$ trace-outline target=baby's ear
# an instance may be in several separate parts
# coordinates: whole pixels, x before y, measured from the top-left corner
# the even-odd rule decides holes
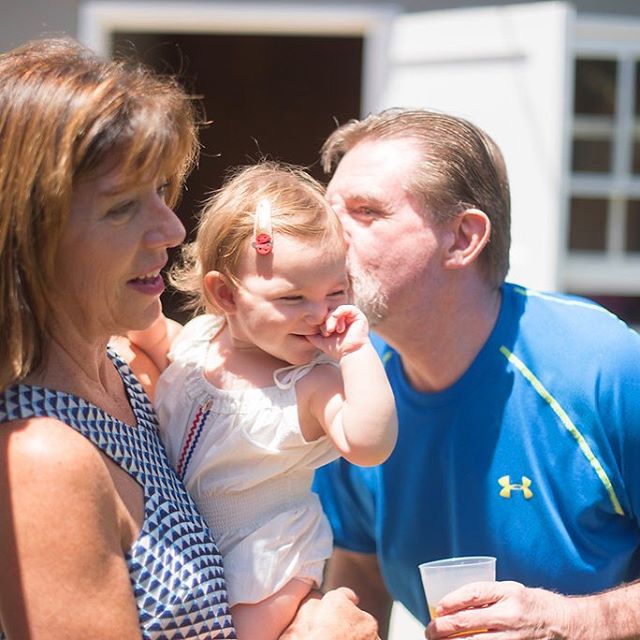
[[[204,275],[204,288],[207,301],[225,313],[234,313],[236,308],[235,301],[235,287],[226,276],[217,271],[210,271]]]

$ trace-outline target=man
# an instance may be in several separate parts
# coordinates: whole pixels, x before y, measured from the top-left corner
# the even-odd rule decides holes
[[[424,561],[463,555],[496,555],[498,583],[474,583],[442,599],[425,633],[430,640],[486,628],[483,638],[539,638],[606,639],[640,637],[640,583],[630,583],[640,577],[640,337],[599,306],[578,298],[540,293],[503,282],[509,265],[509,186],[500,152],[488,136],[464,120],[437,113],[396,109],[346,124],[333,133],[322,148],[325,169],[336,167],[326,193],[343,222],[349,243],[356,301],[373,320],[398,407],[399,439],[393,455],[380,467],[364,470],[339,461],[321,470],[315,483],[334,527],[336,550],[327,579],[330,586],[349,585],[360,595],[360,605],[378,618],[385,637],[391,600],[397,599],[426,624],[428,616],[417,565]]]

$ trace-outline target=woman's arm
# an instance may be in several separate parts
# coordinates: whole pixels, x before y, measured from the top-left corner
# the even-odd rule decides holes
[[[358,606],[372,615],[377,620],[379,636],[384,640],[387,638],[391,612],[393,601],[384,583],[376,554],[359,553],[335,547],[325,572],[324,589],[333,589],[343,586],[351,589],[358,595]]]
[[[0,430],[0,594],[0,623],[8,639],[47,639],[84,640],[88,637],[118,640],[140,638],[139,622],[123,550],[131,541],[131,516],[119,496],[102,454],[81,435],[56,420],[43,418],[3,424]]]
[[[352,463],[364,466],[372,466],[383,462],[392,452],[397,436],[397,420],[393,395],[382,364],[370,341],[368,334],[368,324],[364,315],[357,307],[350,305],[341,305],[327,317],[324,335],[309,336],[309,340],[320,349],[339,360],[343,388],[336,388],[335,382],[314,384],[315,392],[309,396],[309,410],[336,445],[341,454]]]
[[[303,601],[294,620],[281,636],[279,640],[326,640],[330,638],[339,638],[343,640],[379,640],[376,623],[373,617],[356,606],[357,598],[351,590],[346,588],[341,588],[327,592],[324,596],[315,591]]]

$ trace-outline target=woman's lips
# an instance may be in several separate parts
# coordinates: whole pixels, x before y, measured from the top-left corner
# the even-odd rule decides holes
[[[129,280],[129,284],[141,293],[149,295],[160,295],[164,290],[164,282],[162,276],[158,273],[152,273]]]

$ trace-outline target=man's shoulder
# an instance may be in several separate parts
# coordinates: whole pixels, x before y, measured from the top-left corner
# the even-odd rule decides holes
[[[512,300],[514,307],[519,307],[523,320],[535,325],[547,332],[567,327],[571,327],[574,331],[599,329],[607,335],[616,335],[628,337],[630,329],[621,319],[598,303],[583,296],[554,292],[547,292],[517,285],[507,284],[504,289],[505,295]]]
[[[386,343],[384,339],[374,332],[369,335],[374,348],[383,362],[383,363],[388,360],[391,354],[394,353],[393,349]]]
[[[564,367],[570,361],[577,365],[581,362],[600,360],[600,369],[609,367],[620,368],[640,366],[640,335],[614,314],[594,301],[575,295],[544,292],[528,288],[511,285],[504,291],[512,300],[512,308],[516,310],[518,329],[515,347],[530,353],[544,356],[547,363],[555,362]]]

